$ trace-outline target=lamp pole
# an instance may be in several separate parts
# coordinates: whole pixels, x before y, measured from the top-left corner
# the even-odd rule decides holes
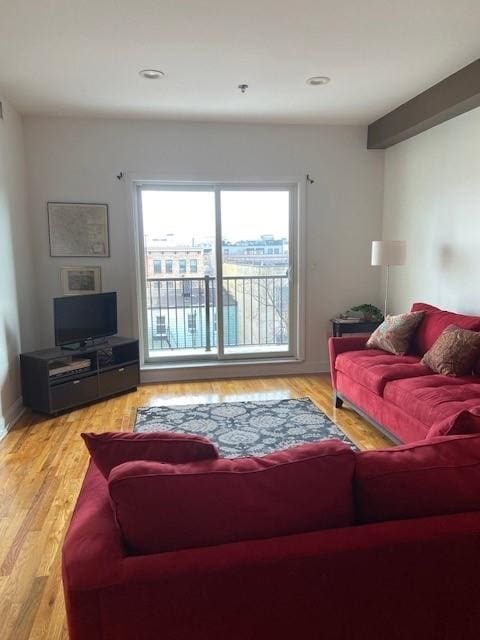
[[[389,276],[389,266],[391,266],[387,264],[386,267],[386,274],[385,289],[384,310],[384,318],[385,320],[387,316],[388,296]]]

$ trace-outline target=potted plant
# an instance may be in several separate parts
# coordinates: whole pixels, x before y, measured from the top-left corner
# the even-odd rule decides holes
[[[383,321],[383,314],[381,310],[377,307],[373,305],[369,304],[362,304],[351,308],[351,310],[362,315],[362,319],[365,321]]]

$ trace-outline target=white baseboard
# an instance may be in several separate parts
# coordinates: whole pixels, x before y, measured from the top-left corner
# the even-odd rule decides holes
[[[16,423],[25,411],[25,408],[22,403],[22,398],[20,397],[5,411],[5,415],[0,417],[0,441]]]
[[[299,362],[292,361],[270,362],[226,363],[222,362],[204,363],[193,366],[185,366],[176,364],[157,366],[159,365],[145,365],[141,370],[141,383],[195,381],[217,379],[293,375],[324,373],[329,373],[329,361],[307,361]]]

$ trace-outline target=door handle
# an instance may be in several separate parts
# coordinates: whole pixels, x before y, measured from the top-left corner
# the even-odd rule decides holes
[[[118,372],[124,372],[125,369],[124,368],[120,368],[119,367]]]
[[[75,385],[80,383],[80,380],[74,380],[73,383]]]

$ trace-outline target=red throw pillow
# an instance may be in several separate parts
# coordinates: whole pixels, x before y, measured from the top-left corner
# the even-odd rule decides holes
[[[480,406],[476,407],[471,407],[467,409],[459,410],[456,414],[450,415],[436,423],[431,427],[426,436],[428,440],[445,436],[475,434],[480,434]]]
[[[423,303],[413,303],[411,311],[424,311],[424,316],[420,324],[416,330],[413,342],[413,348],[414,352],[422,356],[430,349],[445,329],[450,325],[455,325],[461,328],[476,331],[480,331],[480,317],[466,315],[440,310],[433,306]]]
[[[87,433],[81,434],[94,462],[106,479],[113,468],[127,462],[142,460],[171,463],[183,463],[218,458],[218,452],[215,446],[207,439],[200,436],[167,432],[143,433],[108,432],[103,434]]]
[[[422,517],[469,511],[480,510],[480,434],[437,437],[420,443],[401,446],[386,450],[360,452],[356,454],[355,488],[358,520],[363,523]]]
[[[109,476],[109,488],[112,505],[125,542],[130,552],[136,554],[149,554],[179,549],[209,546],[243,540],[267,538],[329,528],[341,527],[353,524],[353,505],[352,482],[355,460],[353,451],[344,443],[332,440],[302,445],[261,457],[213,460],[182,465],[175,465],[146,462],[131,462],[115,468]]]

